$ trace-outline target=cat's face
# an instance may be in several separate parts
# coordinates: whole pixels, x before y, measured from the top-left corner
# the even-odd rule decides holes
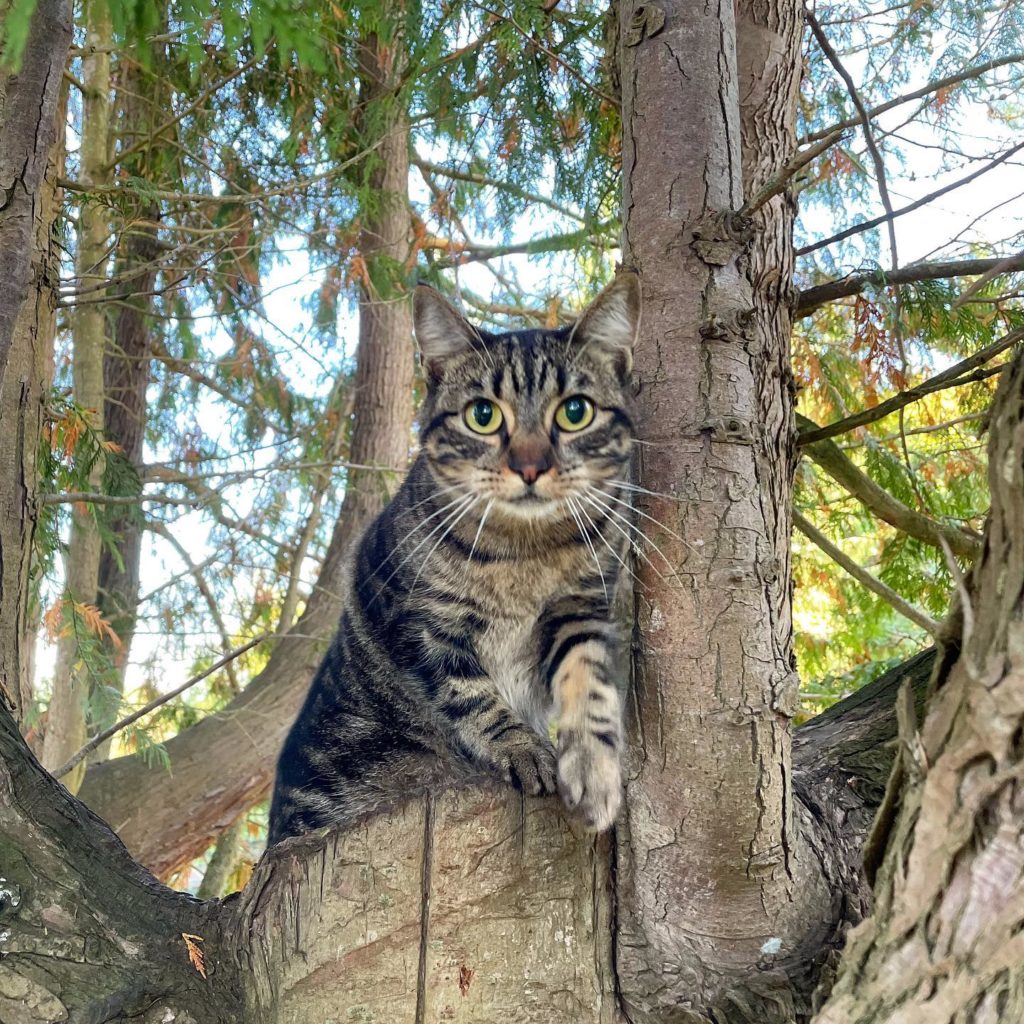
[[[435,477],[456,496],[467,492],[486,502],[492,515],[527,522],[575,519],[581,507],[593,511],[604,487],[624,478],[631,456],[633,428],[629,402],[631,354],[639,323],[639,285],[635,274],[623,274],[597,298],[572,328],[491,334],[472,327],[436,291],[422,287],[416,290],[416,332],[429,385],[421,419],[421,442]]]

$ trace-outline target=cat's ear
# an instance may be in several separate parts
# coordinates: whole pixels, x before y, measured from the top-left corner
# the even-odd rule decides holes
[[[641,307],[641,288],[638,274],[633,271],[621,271],[584,311],[573,327],[570,338],[573,345],[586,350],[593,355],[611,360],[621,379],[626,379],[632,367],[632,355],[640,327]]]
[[[425,372],[429,380],[436,382],[441,379],[445,360],[470,348],[478,347],[483,343],[479,333],[438,291],[428,285],[420,284],[414,290],[414,329]]]

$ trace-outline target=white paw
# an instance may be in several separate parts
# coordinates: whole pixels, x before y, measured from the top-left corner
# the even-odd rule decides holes
[[[558,760],[558,788],[566,807],[580,816],[589,830],[600,832],[609,829],[617,818],[622,802],[622,782],[618,750],[592,735],[572,732],[562,738]]]

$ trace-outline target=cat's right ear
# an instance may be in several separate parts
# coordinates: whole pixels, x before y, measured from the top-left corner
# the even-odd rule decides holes
[[[425,373],[429,382],[436,383],[442,379],[446,360],[471,348],[482,345],[482,340],[476,329],[435,289],[427,285],[418,284],[414,293],[414,329]]]

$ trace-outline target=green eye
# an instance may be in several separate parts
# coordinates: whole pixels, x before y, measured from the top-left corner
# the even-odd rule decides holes
[[[562,431],[572,432],[581,430],[592,422],[595,413],[593,403],[588,399],[582,396],[572,396],[561,403],[555,414],[555,422]]]
[[[469,403],[466,407],[464,414],[465,422],[470,429],[478,434],[487,435],[495,433],[500,427],[503,421],[503,416],[499,406],[490,400],[480,398]]]

